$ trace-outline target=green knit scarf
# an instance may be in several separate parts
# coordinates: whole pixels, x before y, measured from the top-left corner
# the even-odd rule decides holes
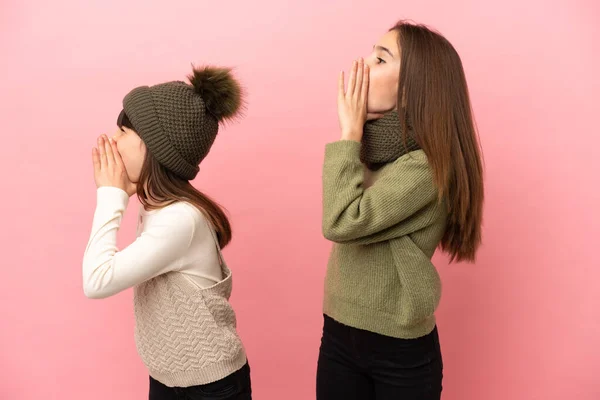
[[[371,170],[377,170],[386,164],[394,161],[403,155],[420,148],[414,137],[414,133],[409,124],[409,130],[405,144],[402,137],[402,129],[399,116],[395,110],[386,114],[382,118],[375,120],[367,121],[364,127],[360,157],[361,161]]]

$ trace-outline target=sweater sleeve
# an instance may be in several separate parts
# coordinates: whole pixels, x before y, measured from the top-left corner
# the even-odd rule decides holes
[[[92,230],[83,259],[83,286],[85,295],[90,298],[106,298],[161,274],[178,269],[181,257],[189,246],[194,233],[195,226],[193,216],[181,209],[164,208],[157,213],[150,228],[146,230],[131,244],[121,251],[117,247],[117,233],[128,202],[128,195],[122,190],[112,187],[102,187],[97,190],[97,205],[92,226]]]
[[[426,157],[423,152],[413,152],[403,156],[389,166],[369,188],[363,188],[364,168],[359,157],[361,144],[354,141],[337,141],[326,146],[323,174],[323,215],[322,228],[324,236],[332,242],[365,244],[388,240],[409,234],[424,227],[424,218],[410,218],[437,199],[437,193]]]

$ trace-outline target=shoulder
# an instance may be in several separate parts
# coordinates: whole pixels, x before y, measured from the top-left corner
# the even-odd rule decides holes
[[[393,163],[401,163],[408,164],[412,163],[415,164],[419,164],[428,163],[428,159],[426,153],[422,149],[418,150],[412,151],[404,155],[399,158]]]
[[[381,171],[379,179],[389,185],[406,188],[411,186],[414,190],[418,187],[433,187],[433,174],[429,164],[427,156],[423,150],[416,150],[404,155],[393,162],[385,166]]]
[[[196,207],[189,203],[179,201],[155,211],[153,216],[151,225],[155,227],[162,227],[173,233],[193,235],[199,231],[203,231],[208,229],[208,221],[204,214]]]
[[[423,150],[416,150],[403,155],[397,159],[397,160],[386,165],[383,169],[386,173],[390,171],[398,173],[399,172],[404,172],[408,174],[415,173],[419,174],[427,173],[431,174],[429,166],[428,158]]]
[[[159,215],[161,219],[172,219],[179,220],[183,219],[192,222],[196,224],[205,224],[207,221],[206,216],[196,207],[188,202],[178,201],[163,208],[157,211],[157,218]]]
[[[181,243],[182,245],[189,246],[195,241],[201,241],[208,240],[213,237],[209,220],[199,209],[192,204],[185,202],[177,202],[152,212],[152,218],[145,224],[144,231],[144,235],[155,237],[170,243]]]
[[[160,210],[158,214],[161,214],[160,219],[164,220],[168,220],[170,224],[176,224],[183,229],[191,230],[192,234],[198,234],[201,232],[210,233],[210,223],[204,212],[197,207],[190,203],[182,201],[178,201]]]

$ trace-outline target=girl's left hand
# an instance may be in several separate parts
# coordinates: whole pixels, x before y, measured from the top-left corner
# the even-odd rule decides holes
[[[363,135],[363,129],[365,122],[369,119],[375,119],[383,116],[378,114],[368,114],[367,109],[367,103],[369,83],[369,66],[365,64],[361,57],[358,61],[354,61],[350,73],[347,90],[344,90],[344,75],[343,71],[340,73],[338,85],[338,114],[340,126],[342,133],[342,140],[352,140],[360,142]]]
[[[98,148],[94,148],[92,152],[92,157],[94,169],[94,177],[97,188],[109,186],[119,188],[123,190],[130,196],[136,192],[136,184],[130,181],[125,169],[124,164],[114,141],[108,139],[107,135],[103,135],[98,138]]]

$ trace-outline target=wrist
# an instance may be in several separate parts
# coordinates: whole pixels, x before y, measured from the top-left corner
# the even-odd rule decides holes
[[[347,130],[343,131],[342,130],[341,140],[350,140],[360,142],[362,138],[362,130]]]

